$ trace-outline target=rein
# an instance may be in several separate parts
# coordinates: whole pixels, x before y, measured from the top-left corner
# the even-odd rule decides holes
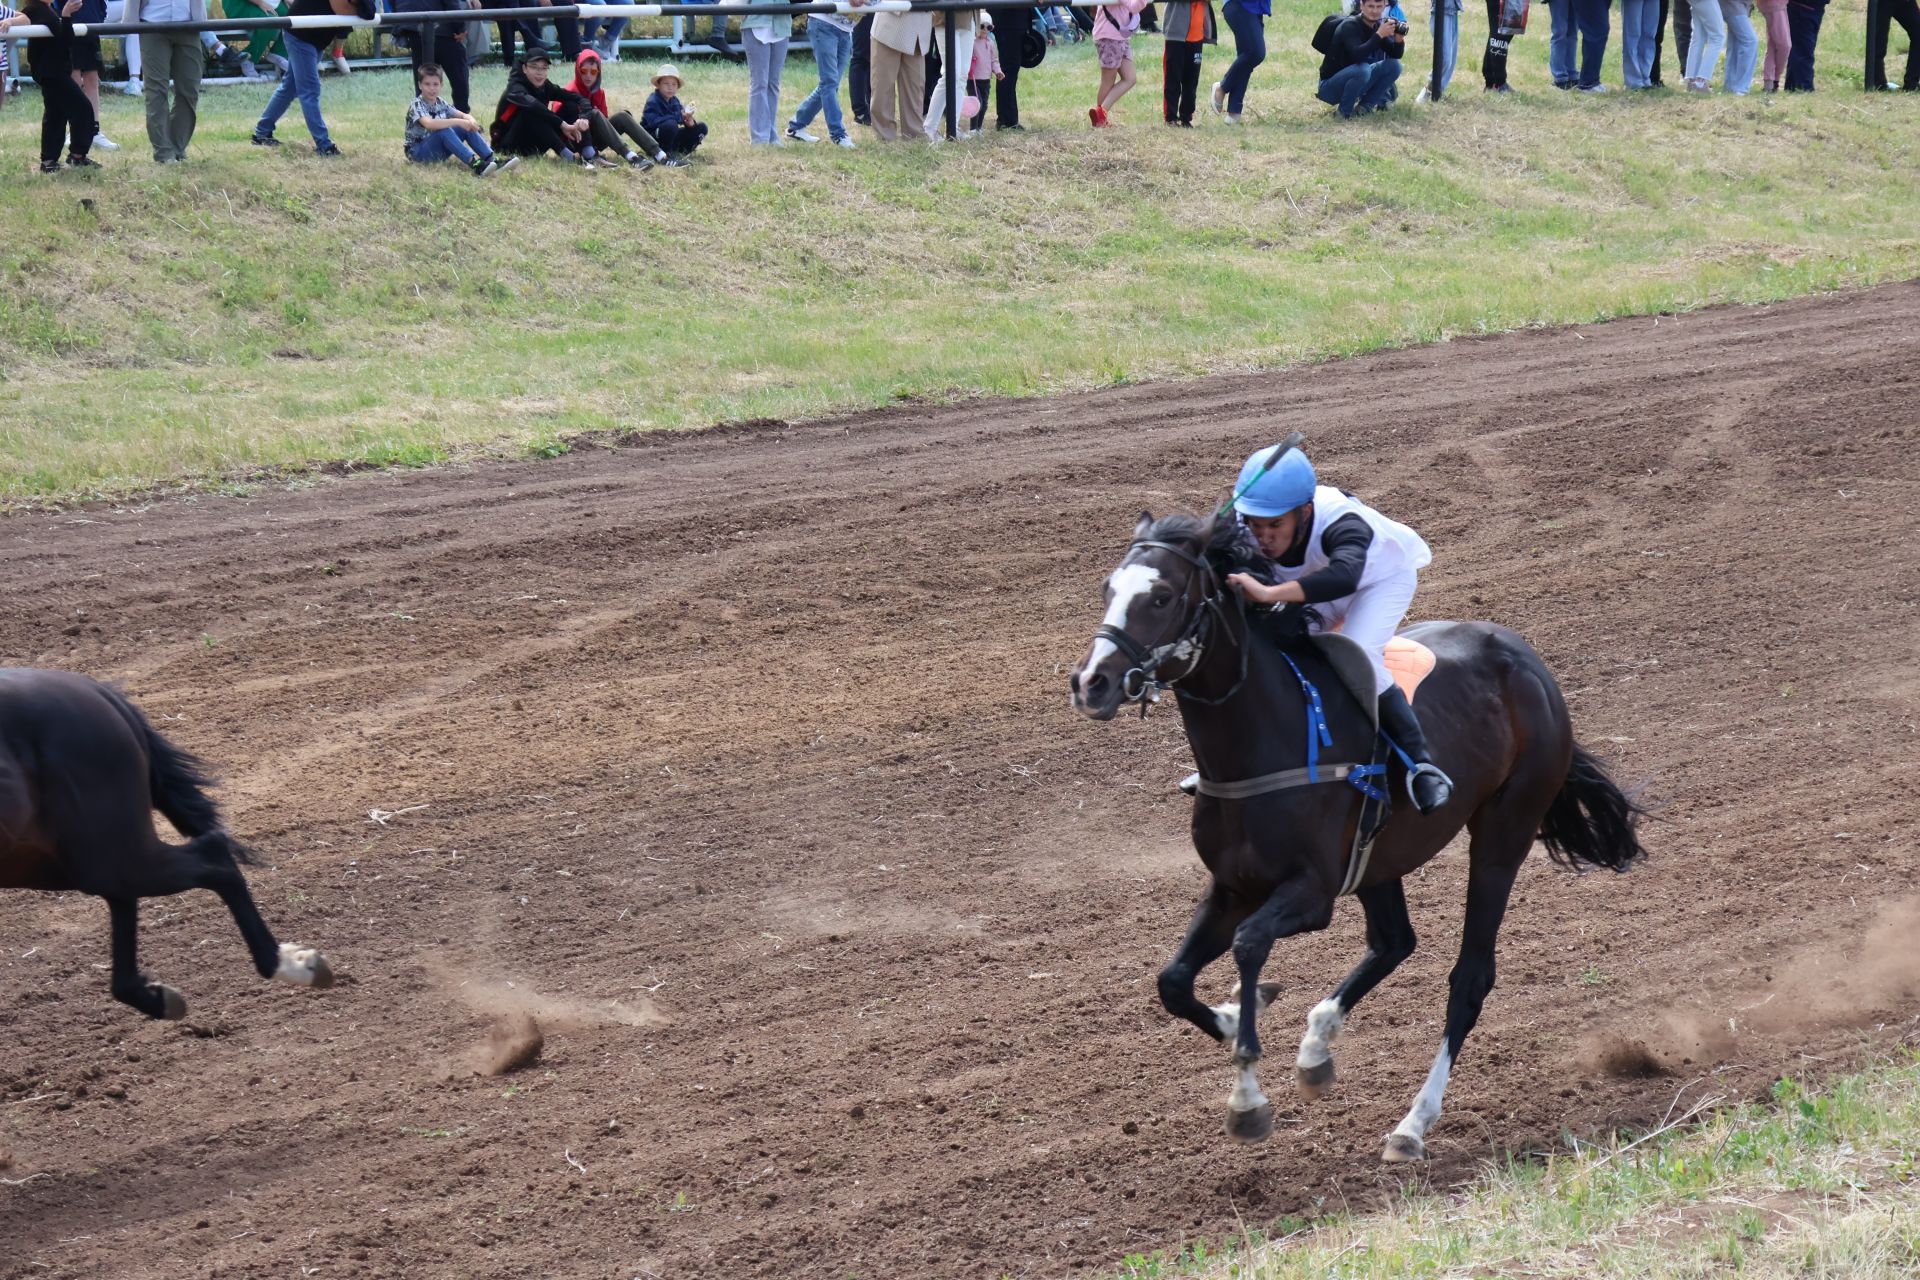
[[[1161,690],[1172,688],[1177,695],[1205,706],[1219,705],[1237,694],[1248,674],[1249,649],[1248,638],[1244,633],[1239,640],[1239,670],[1233,685],[1219,697],[1207,698],[1179,688],[1179,682],[1192,676],[1204,660],[1214,620],[1218,619],[1222,635],[1228,631],[1224,602],[1228,594],[1210,561],[1170,542],[1142,539],[1129,544],[1128,554],[1143,547],[1168,551],[1187,563],[1191,569],[1186,585],[1190,587],[1196,575],[1204,574],[1204,595],[1183,632],[1171,642],[1148,649],[1120,628],[1102,624],[1095,632],[1095,637],[1110,641],[1134,664],[1121,677],[1122,702],[1139,702],[1143,720],[1151,704],[1158,703]],[[1184,657],[1187,666],[1177,674],[1164,677],[1159,672],[1163,664],[1171,657]]]

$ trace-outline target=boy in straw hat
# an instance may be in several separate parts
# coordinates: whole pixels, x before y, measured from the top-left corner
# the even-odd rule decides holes
[[[643,107],[642,125],[669,155],[687,156],[698,148],[708,134],[708,124],[696,119],[693,111],[682,104],[678,96],[682,82],[674,63],[661,64],[652,78],[653,90]]]

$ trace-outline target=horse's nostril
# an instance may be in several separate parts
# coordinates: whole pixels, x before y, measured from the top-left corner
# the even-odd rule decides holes
[[[1070,690],[1077,694],[1080,690],[1081,681],[1079,672],[1072,673],[1069,680]]]

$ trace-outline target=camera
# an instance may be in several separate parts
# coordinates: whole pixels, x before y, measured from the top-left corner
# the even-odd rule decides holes
[[[1383,25],[1390,29],[1394,35],[1404,37],[1410,28],[1406,22],[1388,18]]]

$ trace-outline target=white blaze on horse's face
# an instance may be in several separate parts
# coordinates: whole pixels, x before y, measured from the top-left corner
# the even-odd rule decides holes
[[[1123,631],[1127,630],[1128,615],[1136,602],[1149,596],[1162,579],[1158,570],[1150,565],[1139,563],[1122,564],[1111,574],[1108,581],[1109,600],[1101,625]],[[1111,640],[1099,636],[1094,641],[1089,655],[1076,682],[1076,691],[1084,688],[1103,663],[1120,651]],[[1077,691],[1075,697],[1076,704],[1085,705]]]

